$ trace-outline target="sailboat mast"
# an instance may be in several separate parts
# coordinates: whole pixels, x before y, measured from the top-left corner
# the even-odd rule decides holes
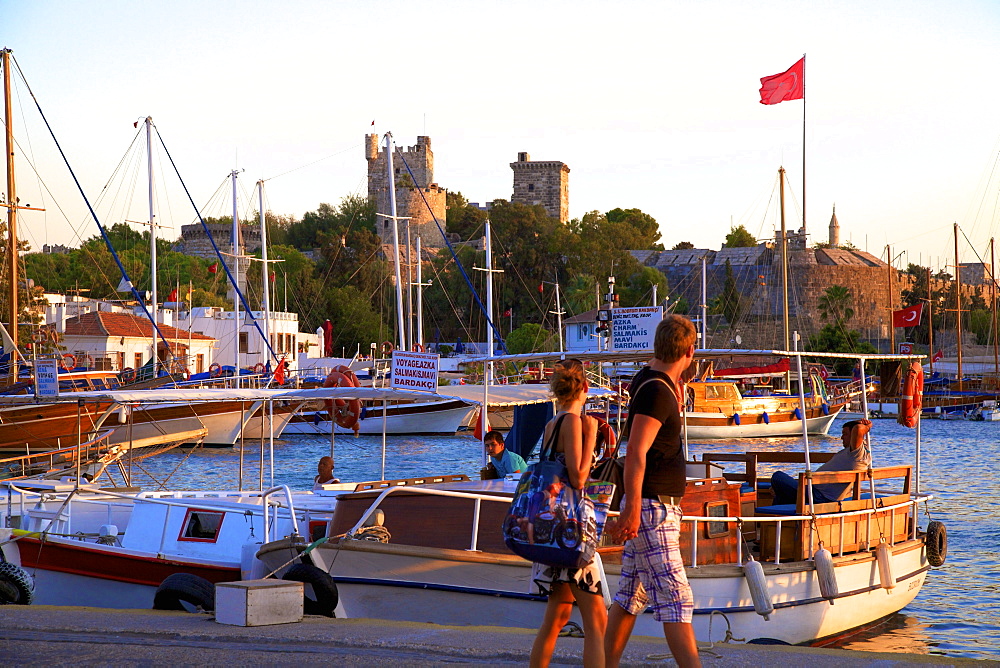
[[[151,286],[150,315],[153,323],[152,334],[151,354],[155,378],[157,358],[156,349],[157,345],[156,330],[158,301],[157,262],[157,241],[154,202],[154,187],[151,133],[152,121],[151,117],[147,115],[145,122],[147,145],[148,206],[149,210]]]
[[[8,247],[10,323],[9,332],[13,345],[10,368],[16,382],[18,364],[14,363],[18,356],[18,276],[17,229],[16,225],[17,205],[14,165],[14,142],[12,126],[12,114],[10,68],[11,49],[2,49],[6,142],[7,196]]]
[[[932,377],[935,353],[933,339],[933,306],[934,302],[932,294],[931,281],[931,271],[929,266],[926,270],[927,278],[928,302],[929,310],[928,324],[929,330],[928,335],[928,339],[930,359],[929,370]]]
[[[893,307],[892,288],[892,261],[891,246],[886,244],[887,270],[887,283],[888,309],[890,321],[889,334],[890,332],[890,345],[889,354],[895,354],[895,328],[892,322]]]
[[[399,350],[408,350],[403,311],[402,287],[400,267],[398,222],[393,163],[393,144],[391,132],[387,132],[385,138],[385,151],[387,171],[387,182],[390,212],[389,217],[392,224],[393,252],[394,256],[393,261],[395,280],[395,291]]]
[[[416,308],[417,314],[417,326],[415,343],[422,345],[424,340],[423,331],[423,322],[422,291],[424,286],[422,281],[421,242],[421,237],[418,233],[416,240],[416,274],[417,296]]]
[[[990,272],[991,286],[991,299],[992,325],[994,356],[994,372],[996,376],[1000,376],[1000,355],[998,355],[997,306],[996,300],[997,298],[997,286],[995,270],[994,237],[990,239],[991,258]],[[998,378],[995,376],[994,383],[995,385]]]
[[[266,223],[263,194],[264,180],[259,180],[257,184],[261,241],[262,273],[262,294],[264,317],[264,342],[263,351],[267,351],[270,340],[270,293],[269,289],[270,277],[270,266],[268,260],[268,249]],[[267,362],[270,354],[263,352],[265,362]]]
[[[240,367],[240,322],[239,285],[240,245],[239,241],[240,235],[237,201],[237,187],[236,182],[238,171],[234,169],[231,173],[233,203],[232,222],[232,230],[233,280],[234,330],[235,334],[234,347],[234,373],[238,383]]]
[[[784,191],[785,171],[782,165],[779,169],[779,191],[781,238],[782,296],[783,342],[785,350],[790,350],[791,343],[790,338],[788,288],[788,256],[785,211],[785,198]]]
[[[487,348],[489,357],[493,357],[494,353],[494,338],[491,324],[494,320],[493,315],[493,292],[491,234],[491,224],[488,216],[485,225],[486,277],[486,292],[487,300],[486,304],[487,312],[487,329],[486,333],[488,346]],[[484,375],[484,383],[487,385],[493,381],[493,363],[489,362],[486,367]]]
[[[956,312],[957,354],[957,364],[958,386],[959,391],[963,391],[963,364],[962,343],[961,288],[960,269],[958,251],[958,225],[954,223],[955,270],[956,300]]]

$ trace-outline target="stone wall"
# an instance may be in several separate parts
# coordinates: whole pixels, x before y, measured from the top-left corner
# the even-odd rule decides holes
[[[518,154],[518,162],[509,163],[513,171],[513,192],[511,201],[529,205],[542,205],[550,217],[558,218],[561,223],[569,221],[568,197],[568,177],[570,170],[568,166],[558,161],[531,161],[528,153],[523,152]]]
[[[186,254],[207,259],[217,259],[212,243],[201,224],[183,225],[181,229],[181,238],[173,245],[172,250]],[[232,252],[232,223],[209,223],[207,227],[220,250],[224,252]],[[243,243],[241,253],[246,254],[252,254],[258,252],[261,247],[260,229],[257,225],[240,224],[240,230]]]

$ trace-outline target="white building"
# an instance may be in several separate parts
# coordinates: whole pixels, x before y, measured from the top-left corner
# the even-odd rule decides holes
[[[563,320],[565,348],[566,352],[596,352],[601,350],[603,335],[596,330],[600,323],[597,321],[598,309],[594,309]]]

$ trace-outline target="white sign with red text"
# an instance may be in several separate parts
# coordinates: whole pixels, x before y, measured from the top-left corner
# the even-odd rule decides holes
[[[392,354],[391,387],[397,389],[420,390],[437,392],[438,384],[439,355],[430,353],[407,352],[394,350]]]

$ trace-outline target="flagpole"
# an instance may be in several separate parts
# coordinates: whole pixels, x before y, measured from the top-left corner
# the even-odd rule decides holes
[[[803,105],[803,130],[802,153],[802,238],[804,247],[807,246],[806,236],[806,94],[805,59],[806,55],[804,52],[803,57],[803,73],[802,77]]]

